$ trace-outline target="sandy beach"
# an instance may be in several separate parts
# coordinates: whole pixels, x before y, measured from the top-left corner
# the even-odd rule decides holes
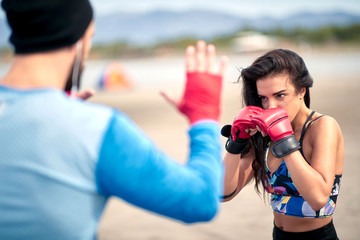
[[[360,194],[360,154],[358,150],[360,141],[360,108],[358,104],[358,96],[360,89],[360,52],[355,53],[307,53],[302,55],[314,79],[314,86],[311,92],[311,108],[317,111],[334,117],[341,126],[345,140],[345,166],[338,204],[334,216],[334,223],[340,239],[351,240],[359,239],[360,233],[360,206],[359,202]],[[153,240],[182,239],[194,240],[245,239],[259,240],[270,239],[273,225],[272,212],[267,200],[265,200],[254,191],[253,184],[249,184],[235,199],[227,203],[222,203],[220,211],[214,220],[208,223],[201,223],[188,225],[145,211],[116,198],[111,199],[103,215],[99,229],[99,240],[112,240],[119,239],[132,240],[149,239]],[[106,104],[119,109],[129,115],[160,148],[177,161],[186,162],[188,140],[187,133],[188,126],[184,117],[178,114],[174,108],[164,101],[157,91],[162,89],[182,95],[183,72],[182,59],[147,59],[142,62],[140,67],[132,61],[123,63],[135,77],[147,77],[149,82],[141,84],[139,81],[132,91],[115,93],[100,92],[90,101]],[[250,55],[230,57],[229,71],[226,75],[223,91],[223,95],[221,125],[230,123],[235,115],[242,106],[240,99],[240,85],[232,83],[236,80],[238,73],[235,67],[248,66],[258,54]],[[159,80],[159,76],[165,77],[161,74],[156,75],[154,69],[146,64],[148,62],[152,66],[159,64],[159,72],[177,79],[173,82]],[[161,62],[167,62],[165,66],[161,66]]]

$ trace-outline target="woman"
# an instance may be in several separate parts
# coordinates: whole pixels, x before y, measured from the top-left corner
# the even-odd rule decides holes
[[[260,57],[249,67],[242,70],[241,75],[243,86],[243,99],[246,106],[235,119],[231,127],[227,125],[222,130],[223,135],[229,137],[226,146],[227,152],[224,159],[225,169],[225,183],[223,201],[228,201],[235,197],[253,178],[258,192],[261,184],[265,191],[271,194],[271,204],[274,215],[274,222],[273,239],[338,239],[332,220],[343,170],[344,146],[342,133],[336,120],[329,116],[323,115],[310,109],[310,92],[308,88],[312,87],[313,81],[302,58],[292,51],[279,49],[271,51]]]

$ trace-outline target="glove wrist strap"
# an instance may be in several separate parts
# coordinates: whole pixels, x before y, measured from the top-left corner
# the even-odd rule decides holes
[[[275,142],[274,143],[271,149],[272,154],[277,158],[281,158],[301,148],[298,142],[295,138],[294,135],[289,135]]]
[[[225,148],[229,153],[234,154],[242,154],[249,140],[250,139],[240,139],[236,141],[233,141],[232,136],[230,135],[225,145]]]

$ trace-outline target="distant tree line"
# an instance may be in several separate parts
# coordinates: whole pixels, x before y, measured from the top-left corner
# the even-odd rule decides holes
[[[360,44],[360,24],[355,24],[348,26],[328,26],[317,29],[313,29],[297,28],[290,30],[286,30],[279,28],[264,32],[262,33],[269,35],[291,39],[296,41],[297,40],[305,41],[311,43],[317,44],[321,43],[332,42],[343,44]]]
[[[265,31],[260,31],[249,27],[242,29],[235,33],[224,36],[219,36],[215,38],[207,40],[217,46],[217,48],[226,49],[230,47],[233,40],[238,37],[239,33],[246,31],[252,31],[264,34],[265,35],[275,37],[280,39],[284,39],[295,42],[306,42],[312,45],[319,45],[329,43],[334,43],[340,45],[349,45],[360,46],[360,23],[347,26],[328,26],[315,29],[301,28],[288,29],[278,28],[273,29]],[[168,41],[157,44],[154,48],[160,48],[164,47],[176,49],[183,50],[187,45],[195,43],[197,39],[190,37],[186,37],[188,38],[183,38],[172,41]]]
[[[235,33],[224,36],[218,36],[214,38],[205,40],[216,45],[218,49],[229,49],[233,40],[238,36],[240,32],[247,31],[255,31],[266,35],[289,40],[295,42],[306,42],[313,45],[319,45],[327,43],[334,43],[340,45],[347,45],[360,46],[360,23],[347,26],[328,26],[315,29],[302,28],[288,29],[278,28],[265,31],[261,31],[250,28],[245,28],[240,30]],[[144,46],[135,46],[130,43],[118,42],[103,45],[95,44],[92,51],[92,55],[95,57],[104,58],[132,57],[143,57],[176,52],[183,52],[186,46],[193,44],[197,41],[197,38],[189,36],[191,37],[184,37],[173,40],[168,40],[160,42],[154,45]],[[8,48],[0,49],[0,57],[6,55],[10,55],[12,51]]]

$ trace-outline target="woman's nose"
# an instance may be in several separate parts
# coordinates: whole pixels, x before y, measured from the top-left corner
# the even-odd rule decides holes
[[[274,108],[278,107],[277,103],[274,101],[269,101],[268,106],[269,110],[270,108]]]

